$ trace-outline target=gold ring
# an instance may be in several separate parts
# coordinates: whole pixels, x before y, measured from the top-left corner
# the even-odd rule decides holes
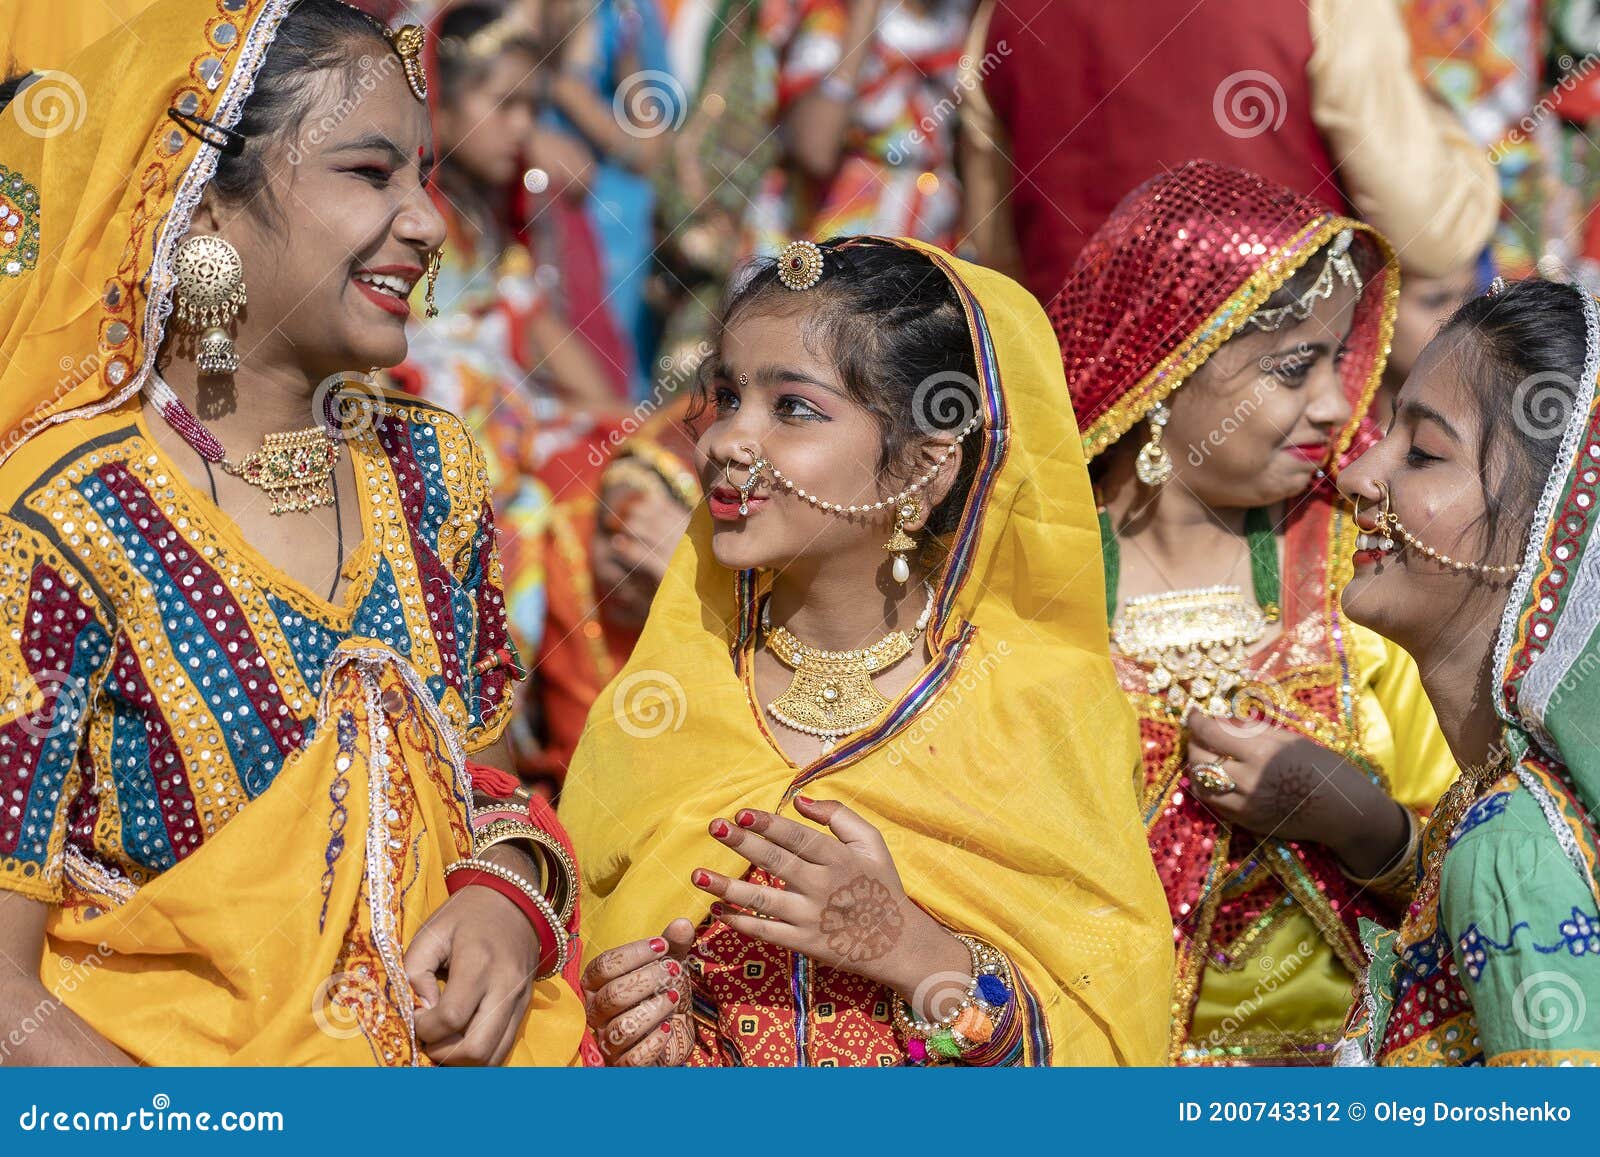
[[[1190,765],[1191,778],[1209,794],[1224,795],[1237,790],[1237,783],[1227,773],[1218,761],[1200,761]]]

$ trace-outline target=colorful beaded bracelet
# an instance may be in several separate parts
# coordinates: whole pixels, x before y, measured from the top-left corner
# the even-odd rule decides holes
[[[907,1055],[913,1064],[936,1064],[960,1059],[964,1054],[982,1046],[992,1039],[1002,1015],[1014,997],[1008,962],[1002,953],[974,937],[955,933],[971,954],[973,977],[961,1002],[950,1012],[936,1022],[922,1021],[906,1001],[896,1001],[895,1026],[905,1040]]]

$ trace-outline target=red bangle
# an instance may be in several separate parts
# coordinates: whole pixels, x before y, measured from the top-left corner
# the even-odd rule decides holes
[[[534,931],[540,946],[538,980],[560,973],[565,964],[565,954],[560,933],[553,925],[549,917],[530,897],[527,892],[511,881],[480,867],[462,867],[447,874],[447,889],[452,896],[465,887],[477,885],[490,888],[513,902],[528,920]]]

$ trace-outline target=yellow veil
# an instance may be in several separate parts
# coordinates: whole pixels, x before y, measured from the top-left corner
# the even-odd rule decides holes
[[[151,4],[153,0],[78,0],[64,5],[48,3],[44,0],[0,0],[0,68],[11,64],[22,70],[40,71],[61,69],[77,52],[102,36],[118,29]]]
[[[905,239],[949,276],[964,304],[976,352],[985,422],[964,444],[981,464],[939,584],[928,635],[933,661],[883,718],[804,770],[791,765],[766,736],[735,660],[751,637],[762,580],[751,571],[735,576],[713,559],[709,513],[701,507],[666,576],[632,659],[596,703],[571,767],[561,810],[586,872],[586,942],[592,951],[658,933],[674,917],[704,918],[708,901],[687,880],[700,864],[738,878],[748,866],[705,834],[709,821],[744,806],[783,810],[796,792],[842,800],[883,831],[909,895],[945,923],[994,943],[1018,965],[1028,1014],[1024,1061],[1060,1064],[1157,1064],[1164,1056],[1172,974],[1171,927],[1136,805],[1137,730],[1109,660],[1096,512],[1053,334],[1038,302],[1015,281]]]
[[[60,73],[37,83],[52,86],[48,101],[27,88],[0,117],[0,217],[16,214],[20,223],[0,235],[0,462],[36,431],[54,423],[111,409],[137,392],[150,368],[171,308],[174,254],[217,163],[217,150],[203,146],[167,116],[169,107],[231,127],[238,120],[272,36],[290,5],[288,0],[157,0],[139,15],[60,65]]]

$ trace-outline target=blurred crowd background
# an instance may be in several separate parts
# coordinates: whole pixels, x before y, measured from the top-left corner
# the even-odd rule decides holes
[[[409,362],[393,371],[394,384],[463,414],[489,449],[516,640],[535,675],[518,733],[524,777],[555,794],[588,705],[625,658],[700,490],[684,419],[700,365],[712,349],[715,306],[743,260],[796,238],[868,233],[916,236],[1014,275],[1047,304],[1071,276],[1076,252],[1134,185],[1197,156],[1242,166],[1373,222],[1394,241],[1405,276],[1391,375],[1401,379],[1435,321],[1494,275],[1543,274],[1600,288],[1600,228],[1590,215],[1600,184],[1600,0],[1141,0],[1137,5],[1068,0],[357,0],[382,20],[427,27],[438,168],[435,194],[451,225],[434,321],[417,323]],[[44,115],[71,52],[136,13],[145,0],[25,0],[0,7],[0,45],[34,74],[16,102],[20,115]]]

